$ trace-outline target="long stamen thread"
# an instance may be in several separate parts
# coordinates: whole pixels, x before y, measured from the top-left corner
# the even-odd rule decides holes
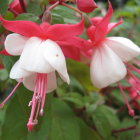
[[[122,87],[121,86],[119,82],[118,81],[118,86],[120,89],[120,90],[125,102],[128,109],[129,113],[130,116],[134,116],[134,114],[135,116],[134,111],[131,107],[126,97]]]
[[[29,105],[32,106],[30,117],[28,122],[27,125],[29,131],[32,131],[33,127],[38,123],[38,118],[37,120],[39,113],[42,117],[43,113],[43,110],[45,102],[46,95],[47,85],[47,74],[37,74],[35,86],[34,93],[32,100],[32,101],[29,102]]]
[[[128,79],[128,83],[130,83],[130,85],[134,86],[132,87],[135,88],[136,91],[139,96],[140,94],[140,86],[139,88],[140,81],[129,69],[128,72],[129,77],[130,77],[135,81],[135,85],[133,82],[132,84]],[[137,72],[137,71],[136,70],[136,72]]]
[[[4,105],[15,92],[17,88],[18,88],[21,83],[23,79],[20,79],[16,86],[15,87],[4,101],[0,104],[0,108],[2,108]]]

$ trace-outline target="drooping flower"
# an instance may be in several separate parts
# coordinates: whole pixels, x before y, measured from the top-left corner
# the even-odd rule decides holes
[[[116,23],[109,23],[111,17],[113,12],[113,11],[110,1],[109,3],[109,8],[107,13],[106,16],[102,18],[98,17],[92,18],[91,21],[92,25],[87,29],[87,35],[89,38],[88,42],[89,41],[92,45],[91,49],[85,52],[84,52],[87,57],[91,59],[90,66],[90,70],[91,80],[94,85],[99,88],[103,88],[113,83],[115,83],[121,80],[126,76],[127,72],[126,63],[139,55],[140,55],[140,48],[130,40],[126,38],[122,37],[105,37],[112,29],[122,23],[122,19],[120,19],[120,21]],[[123,89],[119,83],[118,84],[118,85],[125,100],[129,110],[129,115],[134,115],[134,113],[129,104],[124,94],[124,93]]]
[[[109,21],[112,15],[113,11],[111,4],[109,2],[109,8],[107,13],[105,17],[103,18],[95,18],[91,19],[92,25],[87,30],[87,34],[92,45],[91,61],[90,68],[91,79],[94,85],[99,88],[103,88],[122,79],[126,76],[127,71],[124,62],[127,62],[137,56],[140,55],[140,50],[138,46],[136,45],[130,40],[126,38],[122,37],[105,37],[113,28],[122,23],[122,19],[117,23],[110,23],[109,25]]]
[[[91,12],[96,8],[97,8],[97,6],[94,0],[76,0],[76,2],[78,9],[86,13],[90,13]]]
[[[27,125],[30,132],[32,130],[33,126],[37,124],[37,118],[39,114],[42,115],[43,113],[43,109],[45,102],[46,93],[50,92],[56,89],[57,85],[56,82],[56,78],[55,71],[57,71],[60,76],[63,80],[69,84],[70,82],[66,67],[65,56],[73,59],[78,60],[79,58],[76,51],[74,48],[82,46],[81,39],[75,36],[82,34],[84,25],[84,20],[77,24],[73,25],[66,24],[64,25],[59,24],[53,25],[44,22],[40,26],[30,21],[9,21],[5,20],[1,17],[0,19],[4,27],[9,31],[14,32],[6,37],[5,44],[5,49],[10,55],[20,56],[19,60],[15,63],[11,70],[10,74],[10,78],[15,79],[19,82],[14,89],[4,101],[1,105],[2,107],[6,101],[10,98],[18,86],[23,83],[26,88],[34,92],[32,100],[29,104],[32,108],[29,120]]]

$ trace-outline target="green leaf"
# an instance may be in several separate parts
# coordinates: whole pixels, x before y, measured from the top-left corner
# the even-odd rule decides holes
[[[27,20],[31,21],[36,22],[39,20],[39,17],[33,14],[29,13],[23,13],[25,14],[21,14],[16,17],[16,20]]]
[[[89,72],[89,68],[84,64],[73,61],[69,59],[67,61],[68,72],[78,80],[79,80],[79,81],[84,88],[89,91],[97,91],[97,88],[94,87],[91,82]]]
[[[62,99],[73,103],[78,107],[80,107],[78,108],[84,107],[85,103],[84,105],[84,98],[83,97],[85,96],[83,96],[78,93],[74,92],[70,92],[70,93],[65,94],[65,96],[61,97]]]
[[[70,82],[71,80],[70,85],[74,91],[77,91],[84,94],[83,91],[84,93],[84,88],[83,87],[80,83],[75,77],[71,76],[70,77]]]
[[[2,15],[6,13],[4,12],[6,12],[8,8],[9,0],[1,0],[0,3],[0,14],[2,14]]]
[[[102,105],[97,108],[102,112],[102,116],[103,114],[105,118],[106,117],[108,120],[110,126],[112,130],[115,129],[119,128],[120,124],[120,122],[118,118],[115,110],[112,110],[114,109],[110,107],[105,105]]]
[[[136,140],[140,140],[140,120],[138,123],[134,134],[134,138],[132,139]]]
[[[63,17],[59,16],[61,15],[56,14],[52,14],[52,19],[51,23],[53,24],[57,24],[55,23],[60,24],[64,24],[64,20]]]
[[[101,110],[99,106],[94,113],[93,112],[92,118],[94,122],[96,128],[99,134],[106,140],[111,138],[111,135],[112,131],[110,130],[112,130],[110,124],[110,123],[107,117],[105,117],[103,111],[102,113],[102,108]]]
[[[0,72],[0,80],[2,80],[3,81],[8,79],[8,73],[6,69],[1,69]]]
[[[17,61],[18,57],[13,56],[15,57],[11,56],[7,56],[1,55],[0,57],[2,58],[4,66],[7,70],[9,73],[11,69],[15,62]]]
[[[5,115],[5,119],[2,128],[2,134],[1,139],[4,140],[19,140],[24,138],[25,139],[28,132],[27,133],[27,129],[26,125],[28,120],[30,108],[29,109],[28,104],[31,99],[32,94],[22,86],[20,86],[17,90],[13,98],[11,100],[9,104],[8,102],[8,107],[7,107]]]
[[[40,16],[43,11],[43,8],[40,7],[40,1],[36,0],[32,1],[30,1],[27,6],[26,8],[27,8],[28,13],[31,13],[39,16],[39,14]]]
[[[113,97],[113,101],[117,104],[120,105],[124,105],[124,103],[125,103],[122,95],[121,94],[120,90],[118,89],[114,89],[110,94],[111,97]]]
[[[5,114],[5,110],[3,109],[4,110],[0,110],[0,135],[1,137],[2,130],[2,126],[4,119]]]
[[[135,129],[127,131],[126,131],[122,133],[117,134],[119,135],[119,139],[122,140],[132,140],[134,135]],[[119,129],[123,128],[127,128],[133,126],[137,125],[136,124],[136,123],[133,119],[125,118],[121,123],[121,125]]]
[[[72,10],[66,7],[62,6],[58,6],[56,7],[52,10],[52,14],[54,15],[58,15],[62,17],[65,23],[73,23],[73,24],[77,22],[77,18],[75,12]]]
[[[83,120],[82,122],[82,120],[78,118],[78,120],[80,128],[80,140],[101,140],[101,138],[97,133],[95,130],[93,130],[87,126],[84,122]]]

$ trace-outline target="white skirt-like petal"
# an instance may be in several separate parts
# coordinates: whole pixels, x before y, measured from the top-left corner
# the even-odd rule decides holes
[[[23,85],[29,90],[34,91],[35,90],[35,86],[37,74],[35,73],[33,74],[32,74],[29,76],[23,79]]]
[[[120,57],[122,61],[126,62],[140,55],[140,48],[130,40],[126,38],[122,37],[108,37],[105,41],[104,43],[109,47]]]
[[[95,49],[93,55],[91,62],[90,68],[90,72],[92,83],[98,88],[103,88],[122,79],[126,76],[126,70],[125,66],[122,61],[109,47],[104,44],[101,45],[103,46],[97,46],[99,47]]]
[[[10,72],[10,78],[13,79],[19,79],[27,77],[32,74],[34,73],[32,72],[30,72],[25,70],[21,68],[19,64],[19,59],[13,66]]]
[[[48,41],[47,39],[44,43],[45,47],[45,49],[43,53],[44,57],[49,63],[59,74],[62,79],[69,84],[70,82],[69,76],[67,72],[66,61],[65,62],[65,57],[61,49],[58,44],[53,41],[48,39]]]
[[[55,72],[54,72],[47,74],[47,93],[54,91],[57,87],[57,83],[56,76]]]
[[[25,37],[15,33],[11,34],[9,34],[6,38],[5,43],[4,43],[6,51],[10,54],[13,55],[17,55],[15,56],[20,55],[21,55],[22,52],[24,48],[26,41],[27,43],[28,38]]]
[[[57,84],[55,72],[51,72],[53,73],[49,73],[45,76],[47,76],[47,82],[45,83],[47,88],[46,90],[46,94],[47,93],[54,91],[57,87]],[[32,91],[36,90],[35,89],[35,83],[37,79],[36,80],[37,74],[33,73],[35,74],[32,74],[29,76],[23,79],[23,83],[26,88]]]
[[[40,39],[36,37],[33,37],[29,39],[26,44],[22,53],[20,57],[19,63],[21,67],[27,71],[30,71],[40,73],[49,73],[55,71],[55,69],[47,62],[49,61],[46,61],[43,55],[46,50],[45,48],[49,46],[46,45],[45,47],[44,42],[46,41],[43,41]],[[52,53],[49,51],[48,49],[49,53]]]

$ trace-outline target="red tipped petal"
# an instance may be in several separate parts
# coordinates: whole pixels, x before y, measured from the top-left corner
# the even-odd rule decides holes
[[[80,50],[81,50],[85,51],[90,49],[92,46],[92,44],[88,41],[78,37],[73,37],[68,39],[67,39],[63,41],[57,41],[57,42],[61,47],[65,56],[69,58],[74,60],[79,61],[80,57]]]
[[[14,32],[27,37],[37,36],[38,37],[44,37],[44,35],[42,29],[41,30],[40,26],[33,22],[29,21],[10,21],[6,20],[1,17],[0,16],[0,21],[1,21],[3,26],[8,30],[12,32]]]
[[[78,37],[74,37],[64,40],[72,46],[76,48],[78,48],[82,50],[88,50],[92,48],[92,44],[88,41],[82,38]]]
[[[108,26],[108,28],[107,33],[108,33],[114,28],[119,25],[123,23],[123,19],[121,17],[120,20],[116,23],[110,23]]]
[[[57,41],[57,42],[60,46],[63,52],[65,57],[69,58],[76,61],[80,61],[80,50],[79,49],[74,47],[70,44],[68,42],[62,41]]]
[[[77,0],[77,5],[78,9],[84,12],[88,13],[92,12],[96,7],[97,9],[97,6],[95,2],[93,1],[95,0]]]
[[[7,56],[11,56],[4,48],[1,52],[0,50],[0,54]]]
[[[71,25],[72,24],[57,24],[53,25],[48,29],[46,33],[50,39],[55,40],[63,40],[70,37],[82,34],[84,29],[84,19],[82,19],[80,23]]]
[[[104,17],[93,17],[95,18],[91,18],[91,20],[92,24],[96,26],[100,23],[103,18]]]
[[[89,39],[93,41],[95,40],[95,38],[94,34],[96,30],[96,27],[94,26],[89,26],[91,27],[87,28],[86,33]]]
[[[107,34],[108,26],[110,19],[113,13],[113,11],[111,3],[109,1],[109,6],[108,11],[105,17],[104,16],[98,25],[97,24],[95,31],[94,29],[93,33],[94,31],[93,36],[92,40],[96,43],[103,39],[106,34]]]

